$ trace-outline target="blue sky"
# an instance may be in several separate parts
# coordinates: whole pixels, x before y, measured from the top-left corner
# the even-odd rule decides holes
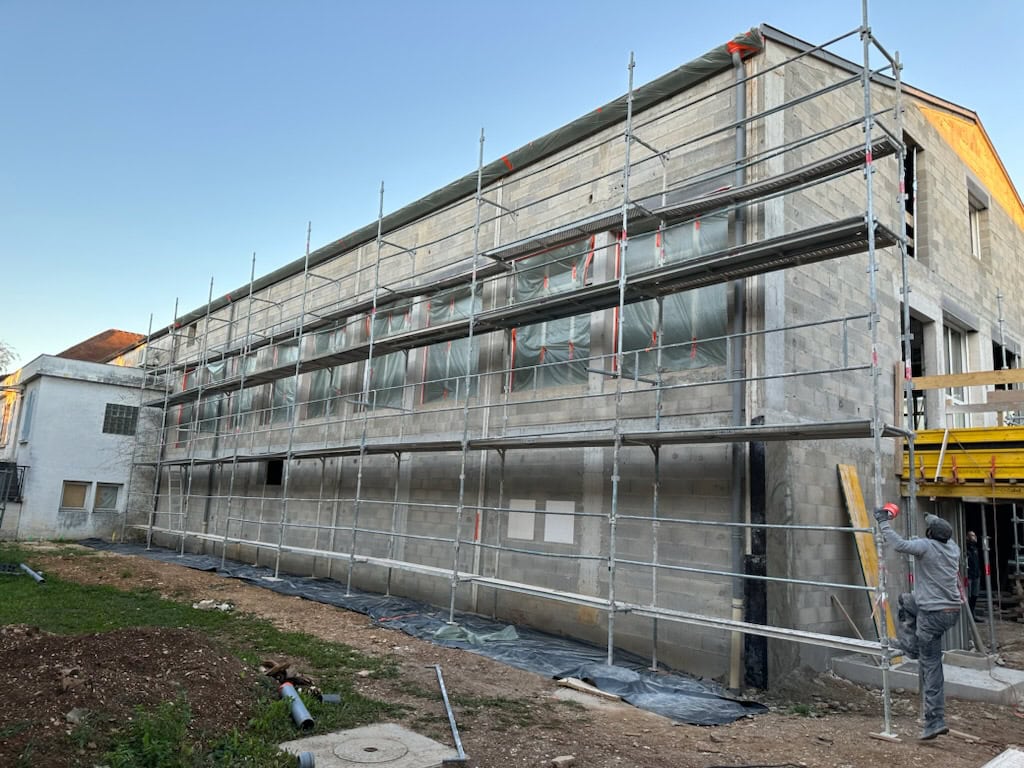
[[[253,251],[259,276],[303,255],[308,220],[314,249],[376,219],[379,183],[385,183],[385,212],[392,211],[476,168],[480,128],[486,130],[485,160],[492,160],[624,93],[629,52],[636,52],[636,84],[641,85],[764,21],[806,40],[822,42],[859,25],[861,0],[687,2],[560,0],[489,3],[468,0],[364,3],[318,0],[178,0],[171,2],[0,0],[0,292],[0,340],[14,347],[22,364],[43,353],[56,353],[109,327],[145,333],[152,313],[154,329],[170,323],[176,298],[183,313],[205,304],[211,278],[217,296],[247,284]],[[1024,188],[1024,143],[1019,140],[1022,114],[1013,31],[1024,27],[1024,2],[873,0],[870,19],[877,37],[903,57],[907,82],[977,111],[1019,189]],[[860,45],[854,41],[842,52],[857,58]]]

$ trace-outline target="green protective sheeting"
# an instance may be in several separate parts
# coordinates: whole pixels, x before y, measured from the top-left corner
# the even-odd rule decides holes
[[[526,390],[543,387],[585,382],[590,352],[590,313],[515,328],[515,339],[513,390]],[[587,238],[518,261],[516,265],[514,303],[579,289],[584,285],[592,258],[591,239]]]
[[[670,371],[685,370],[725,364],[727,351],[727,288],[724,283],[662,297],[660,369]],[[627,274],[635,274],[667,264],[683,262],[728,247],[728,218],[726,214],[718,214],[649,234],[630,238],[626,252]],[[627,375],[653,373],[658,366],[657,337],[659,308],[657,299],[625,306],[623,318],[623,370]]]
[[[457,641],[466,642],[475,646],[481,646],[493,641],[510,642],[519,640],[518,634],[514,626],[510,625],[497,632],[480,634],[475,633],[457,624],[443,625],[433,633],[433,637],[438,640]]]

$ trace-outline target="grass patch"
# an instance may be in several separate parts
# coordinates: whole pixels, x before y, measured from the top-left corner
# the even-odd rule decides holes
[[[245,615],[193,609],[190,603],[164,599],[154,590],[142,589],[126,591],[107,586],[81,585],[50,576],[41,585],[27,576],[0,576],[4,596],[0,603],[0,625],[27,624],[58,635],[92,634],[133,627],[189,628],[198,630],[253,667],[266,658],[287,658],[317,681],[322,691],[341,694],[341,704],[325,704],[307,695],[303,700],[317,724],[312,733],[322,733],[376,722],[400,712],[397,707],[359,695],[352,683],[356,671],[369,670],[374,677],[392,677],[398,674],[394,663],[366,655],[346,645],[327,641],[297,632],[282,632],[265,620]],[[71,731],[66,744],[70,750],[94,741],[107,752],[105,759],[110,768],[199,768],[209,766],[294,766],[294,758],[277,750],[276,743],[298,737],[286,702],[278,700],[275,686],[270,679],[248,726],[239,733],[203,735],[199,740],[187,730],[191,717],[190,704],[183,697],[149,711],[139,710],[128,724],[112,723],[99,712]],[[37,554],[19,547],[0,544],[0,562],[32,564]],[[0,730],[0,739],[10,738],[31,728],[31,723],[5,723]],[[35,765],[31,743],[23,751],[18,765]],[[131,572],[124,568],[120,578],[129,579]]]

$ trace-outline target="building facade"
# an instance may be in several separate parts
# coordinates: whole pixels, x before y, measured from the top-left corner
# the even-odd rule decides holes
[[[142,370],[43,355],[1,381],[3,410],[0,416],[0,464],[3,468],[3,514],[0,535],[10,539],[112,537],[122,531],[137,435],[140,424],[140,395],[144,377]]]
[[[870,636],[875,573],[865,575],[836,467],[856,467],[868,505],[899,496],[897,463],[909,430],[995,417],[948,410],[984,396],[979,390],[903,394],[904,372],[924,374],[1015,367],[1022,336],[1018,254],[1024,241],[1024,208],[975,114],[823,50],[763,26],[486,166],[464,178],[182,317],[129,356],[162,391],[141,403],[160,427],[136,446],[124,531],[155,542],[337,579],[359,588],[401,594],[585,639],[738,685],[806,664],[821,667],[836,650],[861,650],[840,607]],[[965,511],[959,503],[921,502],[960,525]],[[888,587],[902,588],[904,564],[892,561]]]

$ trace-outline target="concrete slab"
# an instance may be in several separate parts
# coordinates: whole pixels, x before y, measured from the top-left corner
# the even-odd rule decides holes
[[[984,764],[983,768],[1024,768],[1024,752],[1013,748],[1009,748],[992,760]]]
[[[959,654],[944,654],[945,694],[951,697],[1011,706],[1024,695],[1024,671],[997,666],[976,668],[978,661],[970,658],[971,668],[956,664]],[[857,655],[834,657],[832,661],[832,670],[841,677],[860,684],[881,689],[881,670],[873,658]],[[916,693],[918,689],[918,662],[909,660],[890,668],[889,682],[891,688],[902,688]]]
[[[396,724],[384,723],[285,742],[278,746],[296,756],[303,752],[310,752],[314,754],[316,768],[354,768],[358,766],[380,766],[384,768],[439,768],[445,760],[454,760],[458,755],[453,748],[427,738]]]

